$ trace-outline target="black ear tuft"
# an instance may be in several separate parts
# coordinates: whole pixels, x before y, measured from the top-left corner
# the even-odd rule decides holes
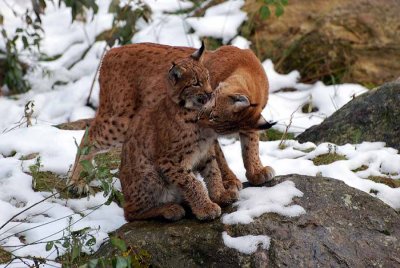
[[[192,54],[191,56],[194,60],[201,61],[203,54],[205,50],[205,45],[203,40],[202,42],[201,47]]]
[[[173,62],[173,66],[170,68],[168,78],[174,83],[172,84],[176,84],[178,81],[182,76],[182,72],[180,68],[176,65]]]
[[[278,122],[267,122],[267,120],[264,124],[258,125],[258,129],[261,130],[265,130],[270,128],[276,124]]]

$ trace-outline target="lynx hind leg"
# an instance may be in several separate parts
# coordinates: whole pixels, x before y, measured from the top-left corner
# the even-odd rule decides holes
[[[185,216],[185,211],[182,206],[178,203],[181,195],[177,192],[171,191],[168,184],[160,176],[153,166],[143,155],[132,142],[128,141],[123,147],[122,152],[120,172],[120,178],[123,194],[125,199],[124,208],[124,212],[126,220],[130,221],[154,218],[164,218],[173,221],[179,220]]]
[[[264,184],[273,185],[274,183],[275,172],[272,167],[268,166],[263,166],[259,157],[259,137],[257,131],[253,131],[249,132],[240,132],[240,136],[242,151],[242,155],[244,164],[246,171],[246,176],[250,184],[255,185],[262,185]]]
[[[215,152],[213,147],[211,147],[207,155],[200,165],[200,172],[204,179],[206,183],[209,195],[211,200],[222,206],[225,206],[231,204],[237,200],[239,196],[237,189],[225,189],[222,178],[220,168],[219,170],[218,164],[216,160]]]
[[[221,173],[222,177],[223,184],[226,190],[237,192],[243,188],[242,182],[239,180],[229,167],[226,160],[218,141],[216,141],[214,145],[214,148],[216,160]]]
[[[157,207],[150,208],[146,210],[141,210],[134,202],[129,202],[124,205],[124,214],[127,221],[142,220],[154,218],[163,218],[172,221],[176,221],[181,219],[185,216],[185,212],[184,208],[180,205],[176,203],[169,203],[161,205]]]

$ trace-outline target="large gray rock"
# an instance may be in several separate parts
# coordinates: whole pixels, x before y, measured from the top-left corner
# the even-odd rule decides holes
[[[363,141],[384,141],[387,145],[400,150],[400,82],[392,82],[383,85],[375,90],[372,90],[356,98],[348,103],[320,124],[312,127],[308,129],[296,138],[301,142],[311,141],[315,143],[328,142],[332,142],[338,144],[355,143],[359,143]]]
[[[185,219],[175,223],[171,223],[159,221],[140,221],[126,224],[115,232],[132,246],[146,250],[150,253],[152,265],[156,267],[313,267],[371,267],[375,266],[392,267],[400,266],[400,215],[394,210],[376,198],[352,188],[337,180],[319,177],[312,177],[297,175],[278,176],[279,181],[290,180],[294,182],[297,188],[304,193],[303,197],[294,199],[294,203],[303,206],[307,213],[295,218],[288,218],[272,213],[264,214],[249,225],[223,225],[220,220],[209,222],[200,222],[194,219]],[[269,250],[259,250],[251,255],[245,255],[224,246],[221,234],[224,230],[233,237],[251,234],[256,235],[267,235],[271,237],[271,245]],[[106,256],[112,252],[111,246],[107,244],[100,249],[96,256]]]

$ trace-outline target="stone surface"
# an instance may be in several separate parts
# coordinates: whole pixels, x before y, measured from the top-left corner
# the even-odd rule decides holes
[[[241,34],[249,38],[252,42],[252,47],[261,59],[272,58],[279,72],[289,72],[293,70],[299,70],[302,76],[302,82],[313,82],[319,79],[329,83],[348,82],[356,82],[369,86],[378,85],[397,78],[400,72],[400,61],[396,60],[400,57],[400,22],[399,18],[400,10],[399,0],[383,0],[379,1],[369,0],[333,0],[329,1],[321,0],[291,0],[285,8],[285,13],[277,19],[274,15],[265,20],[261,20],[255,15],[263,1],[247,0],[245,10],[249,12],[249,20],[242,28]]]
[[[209,222],[200,222],[192,218],[185,219],[175,223],[171,223],[159,221],[141,221],[125,224],[116,233],[132,246],[146,250],[151,254],[153,267],[313,267],[400,267],[400,215],[393,209],[374,197],[347,186],[341,181],[326,178],[295,175],[279,176],[278,181],[292,180],[305,196],[297,198],[293,202],[304,207],[307,213],[295,218],[288,218],[272,213],[264,214],[249,225],[223,225],[220,220]],[[251,255],[245,255],[224,246],[221,235],[223,231],[234,237],[245,235],[267,235],[271,237],[271,245],[269,250],[259,250]],[[106,244],[98,251],[97,256],[106,256],[112,252],[110,245]]]
[[[320,124],[312,127],[295,138],[302,142],[310,141],[315,143],[328,142],[332,142],[338,144],[355,143],[359,143],[363,141],[385,141],[386,145],[400,150],[400,82],[390,82],[374,90],[372,90],[356,98],[348,103]]]

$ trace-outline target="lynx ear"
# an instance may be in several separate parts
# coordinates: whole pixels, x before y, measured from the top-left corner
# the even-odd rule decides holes
[[[202,44],[200,48],[194,52],[191,56],[194,60],[201,61],[202,59],[203,54],[205,50],[204,40],[203,42],[202,40]]]
[[[268,129],[270,128],[278,122],[270,122],[266,121],[266,119],[262,116],[261,115],[257,123],[257,129],[262,130]]]
[[[180,67],[174,63],[173,62],[173,66],[170,68],[168,77],[171,82],[175,85],[182,76],[182,71]]]
[[[234,110],[234,112],[238,112],[238,111],[242,110],[242,109],[250,106],[250,102],[247,96],[243,95],[234,95],[229,97],[233,100]]]

